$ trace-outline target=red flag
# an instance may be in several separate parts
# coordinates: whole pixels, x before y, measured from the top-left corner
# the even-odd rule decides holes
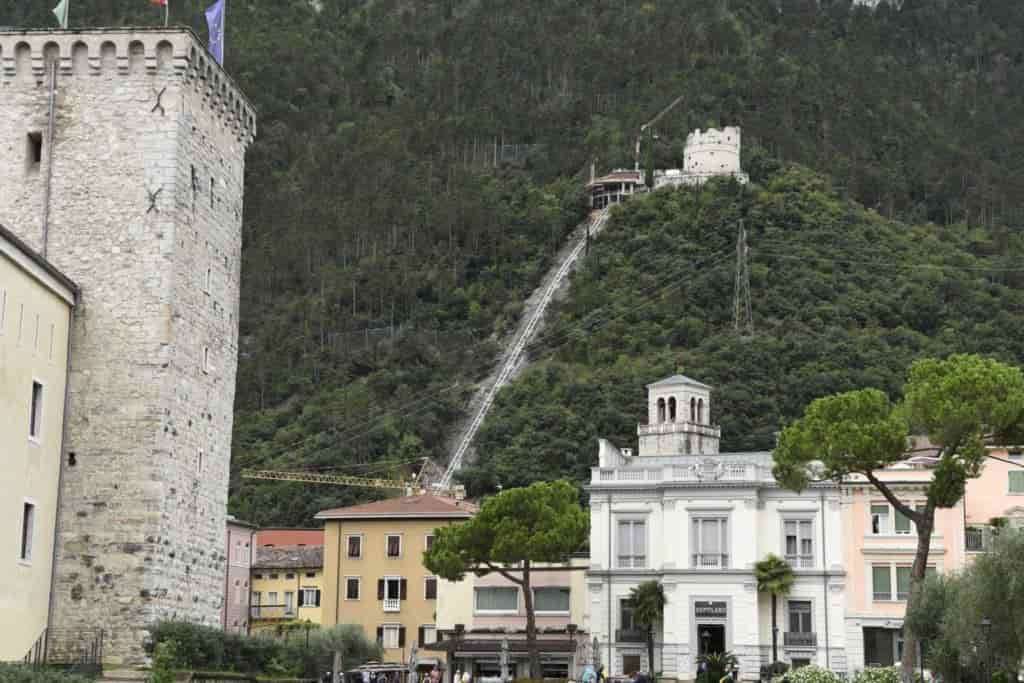
[[[149,0],[150,4],[152,4],[162,6],[167,6],[167,0]]]

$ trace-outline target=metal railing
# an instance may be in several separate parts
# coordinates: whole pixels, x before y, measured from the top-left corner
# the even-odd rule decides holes
[[[646,632],[640,629],[618,629],[616,632],[616,642],[645,642],[647,637]]]
[[[987,552],[990,540],[990,533],[988,527],[974,526],[965,528],[965,547],[968,552]]]
[[[293,618],[296,613],[294,605],[252,605],[250,608],[250,618],[268,620]]]
[[[784,646],[793,647],[816,647],[816,632],[784,632]]]
[[[728,554],[715,554],[699,553],[693,555],[693,564],[694,568],[704,569],[715,568],[728,568]]]
[[[24,663],[35,669],[50,665],[58,666],[71,673],[90,675],[96,677],[102,672],[102,662],[105,632],[101,629],[62,629],[46,628],[23,658]]]
[[[798,555],[788,554],[784,558],[793,568],[813,568],[814,564],[814,556],[810,555],[796,554]]]

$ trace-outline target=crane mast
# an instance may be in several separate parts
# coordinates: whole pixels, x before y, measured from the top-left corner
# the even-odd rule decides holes
[[[656,116],[646,123],[640,128],[635,140],[635,145],[634,158],[636,171],[640,171],[641,140],[645,131],[656,123],[665,115],[679,104],[684,99],[684,95],[680,95],[667,106],[660,111]]]

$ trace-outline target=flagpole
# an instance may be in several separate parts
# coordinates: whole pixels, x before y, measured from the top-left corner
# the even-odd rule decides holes
[[[169,21],[169,6],[170,0],[166,0],[164,5],[165,9],[165,15],[164,28],[168,27]]]

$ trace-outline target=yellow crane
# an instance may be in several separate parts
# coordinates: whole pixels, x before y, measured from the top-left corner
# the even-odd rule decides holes
[[[361,477],[349,475],[306,472],[246,469],[241,472],[241,478],[248,479],[297,482],[384,489],[401,490],[406,495],[421,495],[428,491],[437,495],[447,495],[460,499],[465,497],[465,487],[461,485],[448,487],[430,486],[425,480],[428,467],[438,468],[428,458],[424,458],[418,474],[410,480],[393,479],[381,477]]]

